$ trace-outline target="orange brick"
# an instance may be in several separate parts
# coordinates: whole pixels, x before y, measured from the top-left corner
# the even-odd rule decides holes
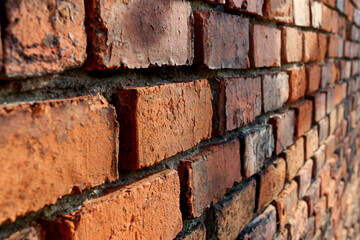
[[[303,50],[303,41],[302,32],[299,30],[295,28],[287,27],[283,27],[282,30],[282,58],[282,62],[286,63],[299,62],[302,60]]]
[[[60,235],[65,239],[120,239],[134,239],[138,238],[142,239],[146,238],[151,239],[172,239],[182,230],[182,219],[180,209],[180,185],[178,175],[175,170],[164,170],[129,185],[115,187],[104,192],[100,198],[96,199],[85,205],[79,210],[67,215],[62,216],[58,219],[41,223],[46,233],[46,239],[57,239]]]
[[[328,55],[328,57],[335,58],[344,56],[343,55],[343,49],[344,43],[343,39],[342,39],[336,35],[331,35],[333,34],[329,35]]]
[[[320,177],[313,182],[307,191],[304,196],[304,200],[307,202],[308,206],[308,215],[311,216],[313,215],[315,205],[318,201],[320,196]]]
[[[281,2],[274,0],[266,0],[265,3],[264,10],[264,14],[268,19],[272,19],[277,21],[280,22],[289,23],[293,23],[293,1],[289,0],[281,1]]]
[[[196,217],[200,216],[205,208],[213,201],[222,197],[234,184],[241,181],[240,152],[240,145],[238,140],[234,140],[229,142],[211,146],[203,147],[200,152],[189,158],[182,160],[179,167],[179,171],[181,183],[184,190],[182,193],[182,199],[187,209],[186,216],[191,217]]]
[[[246,7],[244,7],[244,5],[242,1],[234,0],[228,0],[225,5],[228,8],[232,10],[242,11],[247,13],[256,15],[261,16],[263,16],[263,10],[264,0],[255,0],[247,2]]]
[[[310,26],[310,7],[309,0],[293,0],[293,1],[294,21],[295,25],[302,26]]]
[[[3,240],[40,240],[44,238],[42,238],[41,227],[39,226],[34,226],[36,227],[31,226],[18,231],[12,234]]]
[[[318,64],[312,64],[314,65],[310,65],[306,66],[307,85],[307,94],[313,93],[319,89],[321,77],[321,66]]]
[[[290,239],[300,239],[300,236],[304,233],[306,229],[306,225],[308,217],[308,212],[307,205],[305,201],[301,200],[302,201],[299,201],[298,205],[293,217],[289,221],[289,226],[288,230],[289,230]]]
[[[296,175],[298,171],[303,165],[305,160],[304,147],[304,139],[302,138],[298,138],[300,139],[296,140],[295,144],[289,147],[288,149],[284,151],[284,155],[286,162],[287,166],[286,173],[286,177],[287,181],[289,181],[293,179]]]
[[[8,219],[12,221],[17,217],[31,211],[36,211],[46,204],[54,204],[58,198],[71,193],[73,188],[81,191],[107,182],[116,180],[118,176],[117,160],[119,131],[115,110],[103,97],[98,95],[60,100],[54,100],[10,106],[1,106],[0,111],[0,158],[2,173],[0,177],[0,205],[8,207],[0,208],[0,223]]]
[[[296,177],[296,179],[298,183],[299,195],[299,199],[302,199],[310,186],[311,181],[312,177],[313,167],[313,161],[310,159],[306,161],[304,165],[299,171]]]
[[[288,69],[289,79],[290,93],[289,95],[288,102],[293,102],[302,97],[306,95],[305,94],[307,89],[307,83],[305,67],[295,67],[289,70]]]
[[[119,90],[116,95],[117,99],[117,105],[118,119],[120,123],[120,169],[138,169],[150,166],[164,159],[191,148],[203,140],[210,138],[212,126],[212,108],[211,101],[212,97],[210,87],[207,80],[197,80],[197,81],[186,83],[178,83],[156,86],[131,88]]]
[[[297,138],[303,136],[307,130],[308,131],[310,129],[312,122],[313,102],[309,100],[305,100],[292,105],[291,108],[296,111],[296,132],[295,137]]]
[[[305,159],[308,159],[313,156],[314,152],[318,149],[319,145],[318,131],[318,127],[314,127],[308,131],[305,135]]]

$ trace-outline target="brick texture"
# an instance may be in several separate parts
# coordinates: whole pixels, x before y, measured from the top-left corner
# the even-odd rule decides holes
[[[289,96],[289,84],[288,80],[289,78],[287,74],[283,72],[282,73],[269,75],[271,74],[264,75],[262,78],[262,88],[263,106],[264,112],[268,112],[276,110],[282,107],[285,103],[287,100]]]
[[[289,80],[290,92],[288,100],[288,102],[293,102],[300,98],[304,96],[307,90],[307,86],[306,71],[305,67],[295,67],[289,70],[288,69]]]
[[[295,28],[287,27],[283,27],[282,30],[282,61],[286,63],[299,62],[302,60],[303,52],[303,41],[302,32],[299,30]]]
[[[267,18],[276,20],[277,21],[287,23],[292,23],[293,21],[293,1],[289,0],[282,1],[272,0],[266,0],[264,10],[265,8],[264,14]]]

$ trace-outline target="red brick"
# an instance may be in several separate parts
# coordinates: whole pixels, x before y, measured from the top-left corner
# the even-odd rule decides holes
[[[305,232],[306,228],[306,224],[308,217],[308,212],[307,205],[305,201],[301,200],[298,204],[297,208],[293,217],[289,221],[289,229],[288,227],[290,239],[300,239],[300,236]]]
[[[321,29],[328,32],[337,33],[339,25],[337,12],[331,9],[327,6],[323,4],[322,11],[322,22]]]
[[[299,62],[302,60],[303,52],[303,41],[302,32],[299,30],[295,28],[287,27],[283,27],[282,30],[282,62],[286,63]]]
[[[214,232],[217,239],[235,239],[244,227],[249,223],[253,216],[253,212],[255,208],[256,182],[253,178],[252,180],[244,182],[238,185],[233,192],[232,191],[229,195],[222,199],[217,203],[213,205],[212,209],[214,212],[212,215],[214,219],[212,219],[215,224]]]
[[[330,135],[326,141],[325,140],[326,152],[326,159],[330,159],[332,156],[334,152],[336,147],[335,137],[336,136],[332,135],[331,136]]]
[[[330,66],[331,76],[330,80],[330,84],[337,82],[340,80],[340,70],[338,65],[337,62],[332,62],[334,61],[330,62],[329,61]]]
[[[46,239],[57,239],[60,234],[66,239],[133,239],[138,238],[142,239],[146,238],[151,239],[173,239],[182,228],[182,219],[180,209],[180,186],[177,172],[173,170],[164,170],[139,181],[128,185],[115,187],[107,191],[99,198],[85,205],[79,210],[67,215],[62,216],[58,219],[43,223],[43,226],[46,231]]]
[[[58,198],[71,193],[73,188],[82,190],[102,184],[106,182],[116,180],[118,176],[117,159],[119,130],[115,110],[105,99],[99,95],[59,100],[53,100],[9,106],[1,106],[0,111],[0,159],[2,170],[0,177],[0,188],[2,192],[0,196],[0,205],[8,207],[0,209],[0,223],[8,219],[12,221],[17,217],[31,211],[36,211],[46,204],[54,204]]]
[[[296,132],[295,137],[297,138],[303,136],[307,130],[308,131],[310,129],[312,121],[313,103],[313,102],[309,100],[305,100],[300,102],[299,102],[292,105],[291,108],[295,110],[296,112]]]
[[[321,186],[320,185],[321,192],[321,196],[325,194],[327,188],[331,179],[331,168],[329,164],[325,164],[321,171],[320,172]]]
[[[266,0],[265,2],[264,11],[264,15],[269,19],[275,20],[279,22],[289,23],[293,23],[293,1],[291,0],[280,1],[274,0]]]
[[[329,134],[333,134],[335,129],[336,129],[337,125],[337,109],[335,109],[330,113],[329,118]]]
[[[248,58],[249,46],[249,20],[238,16],[216,12],[210,11],[194,11],[195,27],[195,57],[194,62],[197,64],[202,64],[211,69],[216,69],[225,68],[229,69],[248,68],[250,63]],[[178,48],[177,46],[174,50]]]
[[[282,107],[283,105],[287,100],[289,96],[289,83],[288,81],[289,77],[286,73],[282,72],[281,73],[275,74],[268,74],[263,76],[262,79],[262,89],[263,103],[264,113],[276,110]]]
[[[322,33],[318,33],[318,42],[319,50],[319,54],[317,58],[318,61],[320,61],[324,60],[327,52],[327,47],[328,49],[327,44],[328,44],[327,35]]]
[[[220,79],[219,108],[218,106],[219,124],[219,130],[220,134],[224,134],[227,131],[233,130],[237,128],[242,127],[254,121],[256,116],[261,115],[261,81],[260,76],[256,78],[224,78]]]
[[[321,77],[320,88],[326,88],[330,83],[332,76],[332,71],[331,67],[332,67],[330,62],[327,62],[322,65],[321,73]]]
[[[335,196],[336,186],[336,182],[334,180],[330,180],[328,187],[326,189],[325,193],[327,201],[327,208],[331,208],[335,207]]]
[[[298,186],[296,182],[291,180],[290,184],[286,185],[284,189],[284,191],[283,189],[275,200],[275,204],[279,220],[278,221],[278,229],[279,231],[283,231],[288,221],[295,211],[296,207],[297,207],[298,195]]]
[[[358,60],[354,60],[353,62],[352,60],[351,75],[351,76],[355,76],[356,75],[360,72],[359,69],[359,62]],[[355,82],[355,79],[352,80]],[[352,89],[353,91],[355,90],[353,89]]]
[[[294,143],[294,136],[296,119],[294,111],[289,111],[271,116],[269,120],[269,124],[272,124],[273,128],[273,132],[275,136],[275,154],[277,155],[283,151],[286,148]]]
[[[326,151],[326,146],[324,145],[320,145],[320,146],[316,152],[314,154],[313,158],[312,158],[314,162],[314,170],[313,174],[316,178],[319,174],[319,173],[323,166],[326,160],[325,149]]]
[[[288,238],[288,231],[285,227],[284,231],[283,231],[279,233],[278,234],[275,238],[274,236],[274,240],[287,240]]]
[[[318,33],[308,31],[304,31],[303,34],[303,47],[304,51],[303,56],[303,61],[305,62],[316,61],[320,61],[324,59],[327,47],[327,44],[326,35],[320,34],[316,34]]]
[[[316,28],[320,28],[322,24],[322,3],[317,1],[310,1],[311,15],[312,27]]]
[[[351,22],[353,21],[354,7],[352,3],[350,2],[352,1],[346,0],[344,4],[345,4],[344,7],[344,12],[346,16],[349,20]]]
[[[120,149],[120,169],[138,169],[152,165],[164,159],[191,148],[196,145],[202,140],[210,138],[212,126],[212,105],[211,101],[212,97],[210,87],[207,80],[197,80],[197,81],[186,83],[178,83],[147,87],[138,87],[119,90],[116,95],[117,99],[117,105],[118,119],[120,123],[120,142],[122,143]]]
[[[326,98],[326,113],[328,114],[332,112],[335,108],[335,92],[333,88],[330,88],[323,92],[325,92],[327,97]]]
[[[314,208],[315,222],[315,228],[318,229],[322,228],[325,226],[326,222],[326,209],[327,211],[326,204],[326,197],[321,197],[317,203],[316,204]]]
[[[305,158],[308,159],[313,156],[314,152],[318,149],[319,146],[318,129],[317,127],[314,127],[308,131],[305,135],[305,151],[306,153]]]
[[[329,121],[328,117],[326,117],[321,120],[320,120],[318,125],[319,127],[319,142],[320,144],[324,142],[327,138],[329,134]]]
[[[293,0],[293,1],[294,21],[295,25],[302,26],[310,26],[310,9],[309,0]]]
[[[3,240],[39,240],[43,239],[40,226],[31,227],[33,226],[31,226],[18,231],[12,234]]]
[[[314,65],[310,65],[306,66],[306,70],[307,84],[307,94],[313,93],[319,89],[321,78],[321,65],[315,64]]]
[[[313,113],[314,117],[314,121],[318,122],[319,121],[324,117],[325,117],[326,113],[326,94],[324,93],[318,93],[314,95],[312,99],[313,99],[314,109]]]
[[[296,177],[298,183],[299,189],[299,199],[302,199],[310,186],[311,181],[312,177],[313,167],[313,161],[310,159],[306,161],[304,165],[299,171]]]
[[[340,84],[336,84],[334,87],[335,101],[335,105],[337,105],[344,100],[347,96],[347,84],[348,83],[344,82]]]
[[[256,25],[258,24],[252,26],[251,33],[252,42],[251,55],[252,66],[257,68],[258,67],[276,67],[281,65],[281,31],[275,28],[270,27],[263,25]]]
[[[238,140],[234,140],[229,142],[221,144],[204,147],[200,150],[200,152],[189,158],[181,160],[179,168],[179,172],[182,188],[182,200],[186,205],[186,216],[192,217],[197,217],[201,215],[203,211],[212,201],[220,198],[236,183],[241,182],[240,151],[240,145]]]
[[[241,133],[240,139],[243,147],[241,155],[242,155],[243,176],[247,177],[247,178],[251,176],[257,172],[265,165],[267,158],[271,157],[274,149],[274,140],[272,132],[272,125],[259,125]]]
[[[352,42],[348,41],[345,41],[344,46],[344,57],[351,58],[353,57],[353,51],[355,50],[352,45]]]
[[[280,193],[284,185],[285,180],[286,166],[284,159],[278,158],[269,166],[259,173],[259,183],[258,190],[259,188],[259,193],[257,201],[257,211],[261,210],[274,200],[276,196]]]
[[[314,212],[314,208],[319,199],[320,195],[320,179],[315,179],[317,180],[313,182],[307,191],[304,196],[304,200],[307,202],[308,206],[308,216],[312,216]]]
[[[25,0],[21,0],[16,2],[10,1],[4,2],[5,14],[7,25],[3,37],[4,68],[7,76],[11,77],[32,76],[61,71],[68,68],[76,67],[80,67],[86,59],[86,35],[84,29],[85,11],[84,2],[80,0],[71,0],[66,3],[58,0],[49,0],[45,3],[38,0],[32,2],[31,4]]]
[[[339,11],[344,12],[344,1],[346,0],[337,0],[336,3],[336,7]]]
[[[293,102],[302,97],[305,96],[306,91],[307,89],[307,85],[306,72],[305,67],[295,67],[289,70],[288,69],[289,79],[290,93],[289,95],[288,102]]]
[[[272,239],[276,232],[276,213],[275,208],[271,205],[266,208],[264,212],[259,215],[253,220],[250,223],[239,236],[238,240],[239,239],[249,240],[252,239]]]
[[[243,0],[230,0],[226,1],[226,7],[232,10],[243,11],[247,13],[256,15],[261,16],[263,16],[263,10],[264,0],[255,0],[249,1],[245,3],[244,2]]]
[[[107,0],[105,1],[95,0],[87,4],[88,22],[87,31],[89,42],[89,57],[87,60],[86,68],[90,70],[130,68],[146,68],[153,65],[157,66],[166,65],[188,65],[192,63],[193,56],[192,45],[192,33],[191,10],[190,3],[184,1],[172,0],[150,1],[142,2],[138,0],[132,1],[117,1]]]
[[[341,76],[341,79],[345,79],[350,78],[351,74],[351,61],[347,61],[343,60],[339,62],[341,73],[340,72]]]
[[[295,144],[291,146],[286,150],[284,151],[284,155],[286,162],[287,166],[286,173],[286,177],[287,181],[289,181],[293,179],[296,175],[298,171],[303,165],[305,160],[304,149],[304,139],[302,138],[298,138],[300,139],[296,140]]]
[[[343,50],[344,42],[341,38],[336,35],[331,35],[333,34],[329,35],[328,55],[328,57],[335,58],[344,56],[343,55]]]
[[[320,1],[325,3],[333,8],[335,8],[336,4],[336,0],[320,0]]]

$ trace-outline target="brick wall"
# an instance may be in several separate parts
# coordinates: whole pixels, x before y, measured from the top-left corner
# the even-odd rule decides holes
[[[354,0],[145,0],[1,0],[0,8],[0,239],[165,239],[360,239],[360,85],[360,0]]]

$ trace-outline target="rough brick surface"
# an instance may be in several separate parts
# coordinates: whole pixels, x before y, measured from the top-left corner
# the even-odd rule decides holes
[[[66,239],[134,239],[138,238],[142,239],[146,238],[153,239],[173,239],[182,228],[182,219],[180,209],[180,185],[177,172],[174,170],[164,170],[139,181],[126,186],[119,186],[109,190],[99,198],[84,206],[79,210],[68,215],[65,215],[56,220],[43,223],[43,227],[47,230],[46,239],[56,239],[60,234]]]
[[[311,181],[312,177],[313,167],[313,161],[310,159],[306,161],[304,165],[299,171],[297,176],[296,177],[298,184],[299,188],[299,199],[302,199],[310,186]]]
[[[320,86],[321,76],[321,66],[318,64],[313,64],[315,65],[310,65],[306,66],[307,87],[307,94],[310,94],[318,90]]]
[[[310,26],[310,7],[309,0],[293,0],[293,5],[294,19],[294,23],[299,26]]]
[[[42,75],[47,73],[58,72],[67,68],[78,67],[82,65],[86,58],[86,36],[84,28],[85,12],[84,2],[80,0],[70,0],[65,2],[58,0],[49,0],[43,1],[39,0],[31,1],[22,0],[20,1],[5,1],[4,6],[6,13],[6,18],[7,24],[3,38],[4,58],[5,63],[4,66],[6,75],[10,77]]]
[[[243,167],[242,172],[243,170],[243,176],[247,177],[251,176],[260,170],[265,164],[267,158],[271,157],[272,153],[274,149],[274,140],[272,132],[272,125],[260,125],[245,131],[241,135],[242,154]]]
[[[187,65],[192,63],[193,53],[192,47],[191,12],[191,8],[189,3],[185,1],[173,0],[149,1],[143,2],[139,0],[124,1],[100,0],[93,0],[87,2],[87,21],[88,19],[87,31],[90,48],[89,56],[86,66],[89,70],[128,68],[144,68],[154,65]]]
[[[320,48],[318,40],[318,34],[315,32],[308,31],[304,31],[303,34],[303,42],[304,48],[303,46],[304,51],[303,56],[303,61],[305,62],[314,61],[318,60],[320,54],[319,52]]]
[[[307,205],[305,201],[301,200],[302,201],[299,201],[297,208],[294,214],[294,217],[289,220],[289,233],[290,239],[300,239],[300,238],[306,229],[306,223],[308,216],[308,212]]]
[[[206,240],[206,228],[204,223],[200,222],[191,230],[191,231],[184,235],[180,237],[174,238],[177,240]]]
[[[282,61],[286,63],[299,62],[302,60],[303,52],[303,41],[302,32],[299,30],[295,28],[287,27],[283,27],[282,30]]]
[[[294,139],[295,127],[296,119],[295,112],[293,111],[288,111],[283,113],[271,116],[269,120],[269,123],[273,126],[273,130],[275,139],[275,153],[276,155],[280,153],[286,148],[294,143]]]
[[[312,158],[314,161],[314,171],[313,175],[317,177],[325,162],[326,158],[325,151],[326,149],[325,145],[322,144],[319,148],[314,154],[313,158]]]
[[[328,57],[336,58],[337,57],[341,57],[343,56],[343,52],[344,42],[341,38],[336,35],[329,35],[328,55]]]
[[[218,111],[220,122],[219,130],[221,134],[225,133],[227,131],[235,129],[246,125],[254,121],[256,116],[261,115],[261,81],[260,76],[256,78],[222,78],[220,81],[219,106]]]
[[[196,217],[200,216],[205,208],[214,200],[221,198],[234,184],[241,181],[240,147],[238,139],[225,143],[202,148],[200,152],[189,158],[182,160],[179,167],[179,171],[182,188],[182,200],[186,206],[187,215],[190,217]]]
[[[245,5],[243,0],[229,0],[227,1],[226,2],[226,7],[232,10],[243,11],[247,12],[248,13],[260,16],[263,16],[263,10],[264,0],[255,0],[246,2],[246,4]]]
[[[227,196],[214,205],[212,209],[214,212],[214,222],[216,223],[214,231],[218,239],[235,239],[244,227],[249,223],[252,218],[255,207],[255,202],[254,202],[256,191],[256,181],[253,179],[239,185],[236,189]]]
[[[305,100],[303,101],[295,103],[290,107],[296,111],[296,138],[303,136],[306,132],[310,129],[312,121],[313,106],[313,102],[309,100]]]
[[[304,139],[302,138],[298,138],[300,139],[296,140],[295,144],[290,147],[286,150],[285,149],[284,154],[287,166],[286,173],[286,179],[289,181],[293,179],[296,175],[298,171],[303,165],[305,160],[304,147]]]
[[[289,95],[288,102],[293,102],[302,97],[305,95],[307,88],[306,70],[305,67],[295,67],[289,70],[288,69],[289,79],[290,93]]]
[[[305,149],[306,155],[305,153],[305,158],[308,159],[313,156],[314,152],[318,149],[319,146],[318,129],[319,128],[315,127],[311,129],[305,134]]]
[[[137,169],[146,167],[194,146],[202,140],[210,138],[212,125],[211,120],[212,116],[211,95],[210,87],[207,80],[199,80],[189,83],[179,83],[147,87],[130,88],[119,90],[116,95],[117,99],[117,105],[118,117],[120,124],[120,142],[122,143],[120,149],[120,168],[125,169]]]
[[[37,227],[28,227],[12,234],[8,237],[3,240],[41,240],[42,238],[41,234],[41,230],[39,226],[35,226]]]
[[[293,21],[293,1],[291,0],[280,1],[274,0],[265,0],[264,14],[267,18],[286,23],[292,23]]]
[[[327,138],[329,134],[329,119],[330,118],[327,117],[323,118],[323,119],[319,121],[318,125],[319,129],[319,142],[320,144],[324,142]]]
[[[312,216],[314,211],[315,204],[318,202],[320,194],[320,180],[319,178],[315,181],[313,182],[307,191],[304,196],[304,200],[307,202],[308,206],[308,212],[309,216]]]
[[[311,15],[311,22],[313,27],[316,28],[320,28],[322,24],[322,3],[317,1],[310,1]]]
[[[252,26],[251,37],[252,37],[251,52],[251,59],[253,67],[273,67],[280,66],[281,62],[281,31],[275,28],[262,25],[256,25],[258,24]]]
[[[104,98],[98,95],[61,100],[54,100],[10,106],[0,106],[0,158],[2,173],[0,177],[0,205],[7,206],[0,208],[0,223],[8,219],[13,220],[17,217],[31,211],[35,211],[47,204],[53,204],[59,198],[66,194],[70,194],[73,188],[81,190],[108,182],[116,180],[118,176],[117,162],[118,144],[118,137],[119,133],[115,110]]]
[[[235,68],[248,68],[250,63],[248,58],[249,46],[249,20],[238,16],[210,11],[194,11],[195,27],[195,57],[194,62],[198,64],[205,64],[209,69],[228,68],[230,69]],[[177,46],[174,50],[178,50]]]
[[[325,117],[326,113],[326,94],[324,93],[318,93],[313,96],[313,103],[314,109],[313,113],[314,117],[314,121],[318,122],[319,121],[324,117]]]
[[[258,211],[262,209],[267,206],[270,202],[274,200],[277,195],[279,194],[283,187],[285,181],[286,165],[284,159],[279,158],[261,172],[259,173],[259,177],[260,181],[259,182],[260,186],[258,186],[259,192],[257,206]]]
[[[263,105],[264,113],[276,110],[282,107],[283,105],[287,100],[289,96],[289,83],[288,81],[289,77],[286,73],[282,72],[281,73],[275,74],[268,74],[263,76],[262,79],[262,89]]]

